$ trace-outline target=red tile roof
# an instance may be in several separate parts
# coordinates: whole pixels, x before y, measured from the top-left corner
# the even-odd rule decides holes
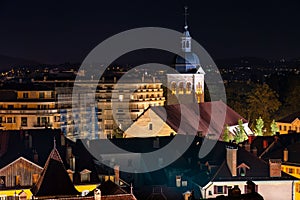
[[[230,126],[237,125],[239,119],[242,119],[244,123],[248,122],[241,116],[223,102],[221,101],[215,101],[213,102],[206,102],[198,104],[183,104],[169,105],[162,107],[152,107],[151,109],[156,113],[163,119],[165,119],[167,124],[174,130],[178,133],[186,134],[190,134],[200,132],[205,135],[208,133],[218,133],[222,132],[225,124]],[[200,110],[200,115],[198,114]]]

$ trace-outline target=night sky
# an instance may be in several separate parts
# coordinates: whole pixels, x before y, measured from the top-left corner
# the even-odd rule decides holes
[[[46,63],[80,62],[95,46],[108,37],[128,29],[147,26],[156,26],[174,29],[182,32],[184,20],[183,15],[185,5],[189,6],[189,16],[188,21],[190,33],[211,55],[214,59],[247,56],[253,56],[274,59],[300,57],[300,4],[298,0],[293,1],[263,0],[238,1],[208,0],[181,1],[177,0],[152,0],[88,1],[36,0],[0,0],[0,55],[5,55],[24,58]]]

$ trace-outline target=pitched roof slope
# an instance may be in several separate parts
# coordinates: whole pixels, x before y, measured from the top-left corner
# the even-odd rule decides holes
[[[34,196],[38,197],[51,196],[61,196],[78,195],[79,193],[75,188],[69,177],[63,164],[63,162],[56,148],[57,147],[54,147],[49,156],[47,160],[41,175],[36,185],[31,188],[31,190]]]
[[[293,122],[296,118],[300,119],[300,111],[293,113],[277,121],[280,122],[289,123]]]
[[[165,119],[167,124],[174,130],[177,132],[190,134],[194,133],[201,132],[205,135],[205,134],[214,132],[218,133],[223,130],[225,124],[228,124],[230,126],[238,124],[238,120],[242,119],[244,123],[248,122],[241,116],[223,102],[221,101],[215,101],[213,102],[206,102],[198,104],[183,104],[169,105],[162,107],[151,107],[151,109],[163,119]],[[223,115],[225,119],[221,119]],[[224,121],[224,123],[221,122]]]

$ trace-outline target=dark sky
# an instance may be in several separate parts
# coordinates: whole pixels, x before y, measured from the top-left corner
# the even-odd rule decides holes
[[[298,0],[293,1],[265,0],[239,0],[235,1],[229,0],[195,0],[191,1],[175,0],[129,0],[91,1],[87,0],[77,1],[49,0],[0,0],[0,54],[31,59],[41,62],[56,63],[81,61],[95,46],[108,37],[125,30],[138,27],[151,26],[165,27],[181,31],[183,30],[183,5],[189,5],[189,27],[191,35],[215,58],[223,58],[245,56],[253,56],[269,58],[289,58],[300,57],[300,4]]]

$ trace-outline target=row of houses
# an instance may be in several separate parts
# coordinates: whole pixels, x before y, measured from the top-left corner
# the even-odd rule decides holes
[[[270,146],[262,146],[266,143],[264,137],[256,137],[251,144],[238,145],[233,143],[211,140],[216,142],[211,151],[205,156],[199,158],[199,152],[204,144],[204,137],[178,134],[173,136],[140,138],[109,139],[108,141],[121,148],[134,153],[129,154],[119,153],[105,147],[107,140],[100,139],[96,140],[79,140],[75,142],[69,140],[55,130],[49,130],[43,131],[31,130],[26,133],[15,132],[1,133],[1,140],[4,134],[9,136],[7,151],[0,156],[0,168],[1,186],[0,195],[12,196],[17,191],[24,190],[27,194],[27,198],[43,198],[47,196],[53,198],[72,198],[78,195],[83,195],[94,190],[98,186],[110,180],[129,195],[132,193],[136,199],[146,199],[152,196],[162,195],[168,199],[184,199],[186,195],[192,193],[194,198],[215,198],[221,195],[226,197],[234,188],[238,187],[241,194],[248,193],[247,181],[251,181],[254,185],[252,191],[257,192],[265,199],[299,199],[299,182],[297,178],[286,172],[287,162],[276,157],[264,157],[260,155]],[[153,158],[152,163],[145,163],[145,153],[156,151],[167,146],[176,137],[183,143],[190,143],[189,148],[176,160],[168,166],[146,173],[134,173],[121,171],[130,165],[134,167],[146,167],[152,165],[162,165],[167,161],[162,158]],[[101,153],[102,160],[92,151],[99,147],[105,148]],[[173,148],[174,155],[168,155],[172,157],[179,151]],[[295,145],[300,140],[294,139]]]

